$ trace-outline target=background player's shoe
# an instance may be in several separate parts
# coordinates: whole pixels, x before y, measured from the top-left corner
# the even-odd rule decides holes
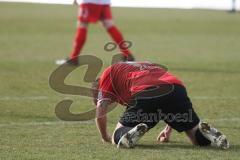
[[[227,140],[225,135],[220,132],[215,128],[210,126],[208,123],[202,122],[199,124],[199,128],[204,137],[211,141],[212,144],[223,149],[227,149],[229,148],[229,144],[228,140]]]
[[[57,65],[61,65],[66,63],[67,64],[71,65],[78,66],[79,64],[78,60],[75,60],[67,58],[66,59],[56,60],[56,62],[55,62]]]
[[[129,148],[133,148],[141,137],[147,132],[148,128],[146,124],[142,123],[140,124],[139,124],[125,134],[121,137],[118,143],[117,148],[124,147]]]

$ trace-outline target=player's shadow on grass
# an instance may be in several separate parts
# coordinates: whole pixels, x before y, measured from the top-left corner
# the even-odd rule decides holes
[[[194,146],[190,144],[184,144],[175,142],[171,142],[167,144],[164,144],[164,143],[149,145],[151,144],[140,144],[135,147],[140,149],[155,150],[161,150],[178,149],[188,149],[186,150],[192,149],[197,150],[195,149],[202,150],[210,150],[219,151],[223,151],[223,150],[216,147],[210,147],[212,146],[206,147]],[[230,148],[227,150],[225,151],[232,151],[236,150],[237,152],[240,148],[240,145],[230,145]]]

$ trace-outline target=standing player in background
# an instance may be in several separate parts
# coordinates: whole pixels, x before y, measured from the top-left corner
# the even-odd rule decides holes
[[[99,21],[101,21],[103,25],[115,43],[117,43],[121,52],[123,56],[123,61],[134,61],[134,58],[129,50],[124,47],[124,39],[121,33],[118,29],[114,24],[112,18],[111,10],[110,5],[110,0],[82,0],[82,3],[80,4],[77,28],[74,41],[73,48],[69,56],[66,60],[61,60],[56,62],[57,64],[70,63],[68,64],[78,65],[78,56],[80,53],[85,43],[87,36],[87,32],[89,23],[95,23]],[[74,3],[77,4],[77,0],[74,0]]]

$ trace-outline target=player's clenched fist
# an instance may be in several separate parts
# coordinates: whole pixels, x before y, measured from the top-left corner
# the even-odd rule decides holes
[[[172,130],[172,128],[171,127],[167,125],[164,130],[161,131],[157,138],[157,141],[160,142],[168,142],[170,138]]]

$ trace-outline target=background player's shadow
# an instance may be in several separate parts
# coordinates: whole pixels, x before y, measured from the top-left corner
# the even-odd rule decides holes
[[[223,150],[216,147],[211,147],[213,146],[206,147],[194,146],[190,144],[186,143],[182,144],[184,143],[176,142],[170,142],[166,144],[165,143],[155,144],[139,144],[134,148],[138,149],[136,148],[147,150],[163,150],[180,149],[185,149],[190,150],[188,149],[201,150],[210,150],[222,152],[222,151],[226,151],[226,152],[230,150],[232,151],[236,150],[234,151],[239,151],[240,147],[240,145],[230,145],[230,148],[227,150]]]

